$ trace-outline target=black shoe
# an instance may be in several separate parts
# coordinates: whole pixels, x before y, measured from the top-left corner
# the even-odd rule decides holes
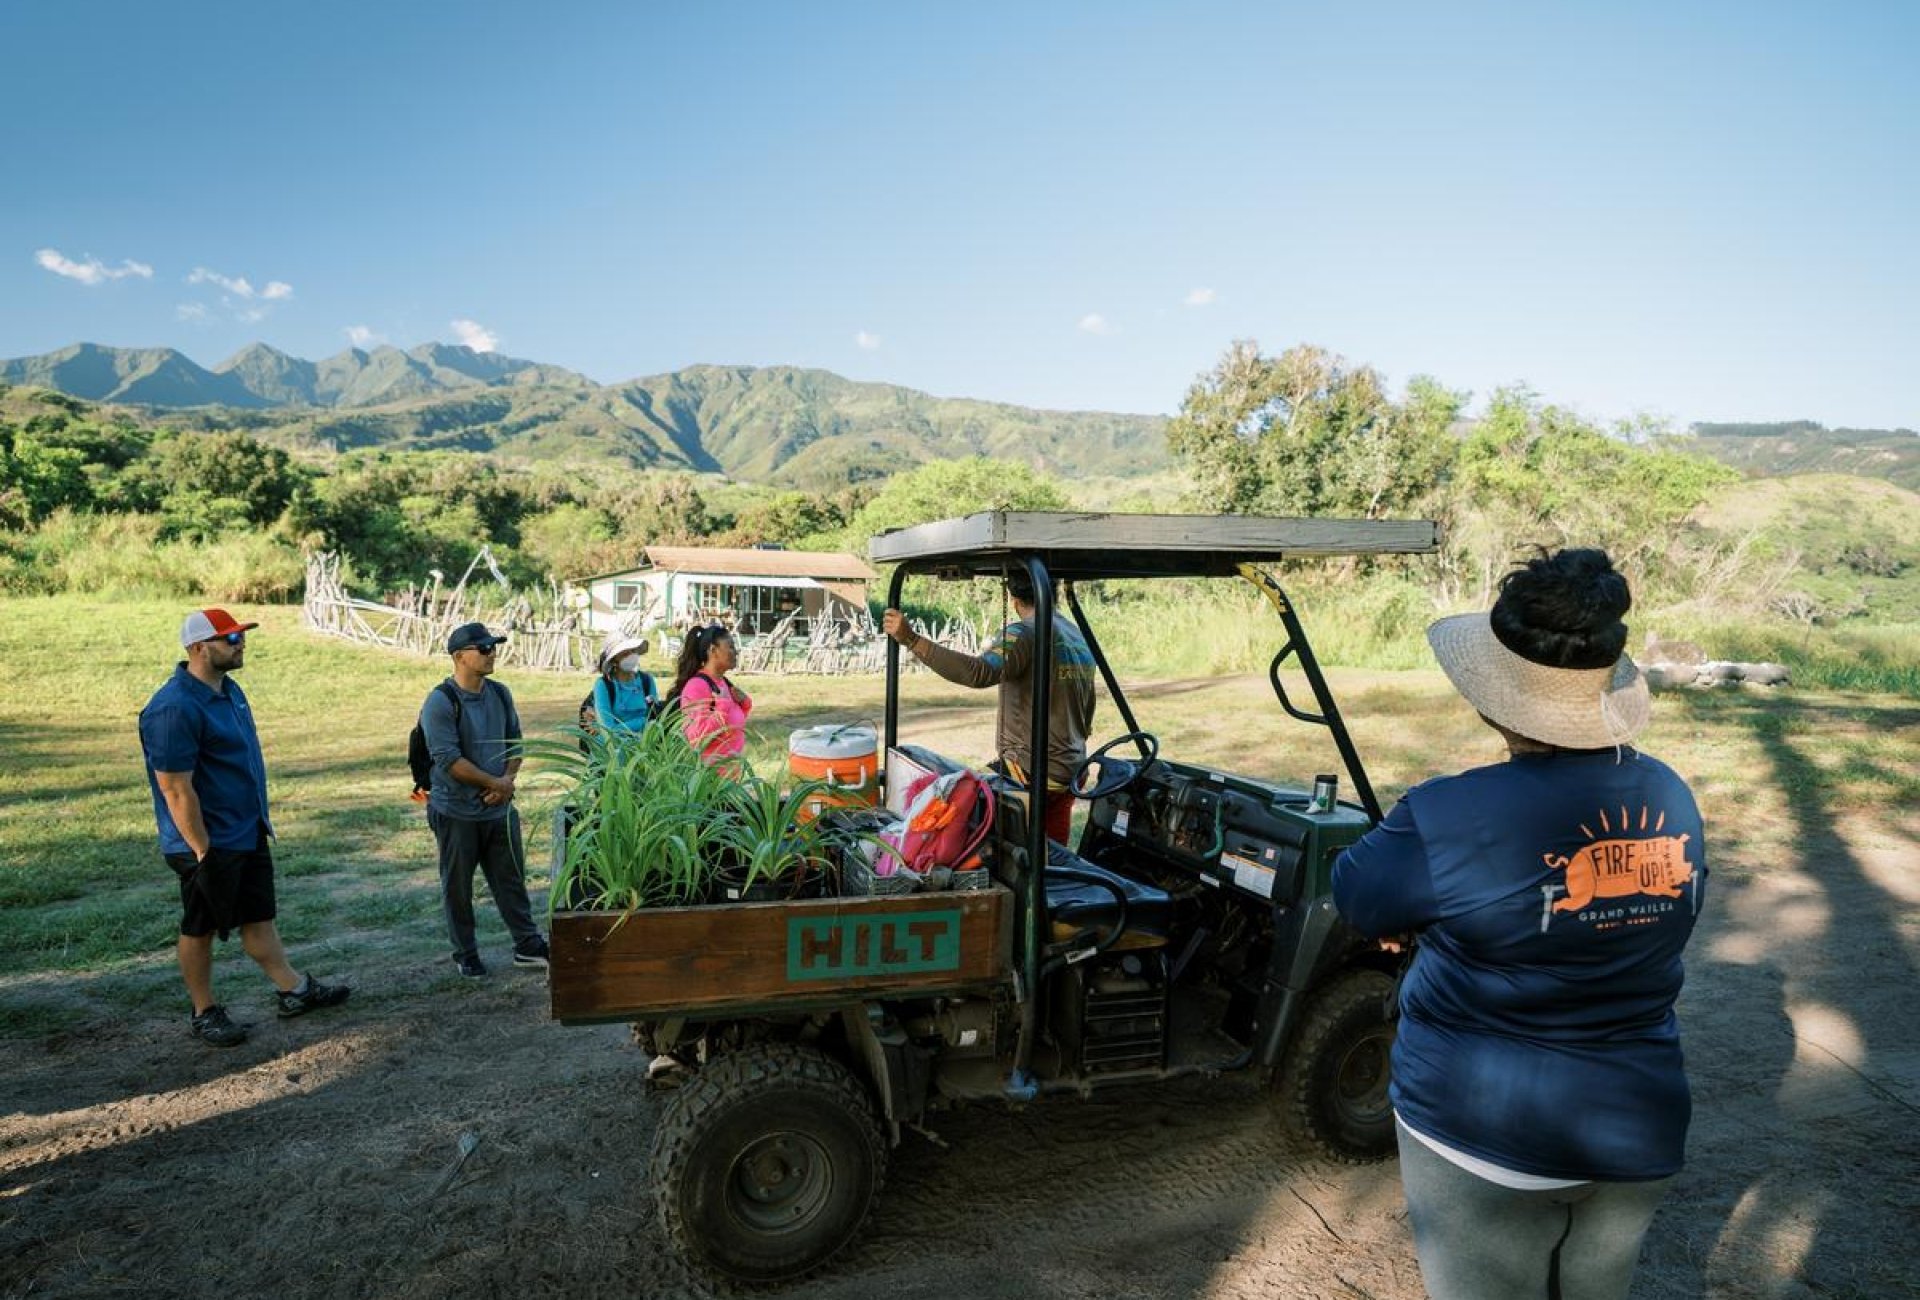
[[[238,1045],[248,1038],[248,1029],[233,1022],[223,1006],[216,1004],[199,1013],[192,1016],[190,1023],[192,1035],[213,1046],[226,1047]]]
[[[342,984],[327,985],[307,974],[304,991],[283,991],[278,994],[278,1015],[282,1018],[296,1017],[312,1010],[339,1005],[350,996],[351,988]]]
[[[536,934],[532,939],[516,946],[512,960],[515,966],[547,968],[550,964],[550,951],[547,939]]]
[[[487,969],[477,955],[471,954],[456,954],[453,958],[454,963],[462,976],[472,979],[484,978],[487,974]]]

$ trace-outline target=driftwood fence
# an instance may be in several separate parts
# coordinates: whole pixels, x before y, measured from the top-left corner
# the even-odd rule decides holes
[[[605,634],[588,629],[584,611],[574,608],[558,588],[547,585],[527,593],[513,593],[484,546],[459,582],[446,588],[437,570],[427,583],[394,596],[389,605],[350,596],[341,577],[343,557],[332,552],[308,555],[303,623],[316,631],[360,643],[398,649],[426,657],[442,656],[449,632],[463,623],[479,621],[508,636],[500,657],[517,667],[566,671],[595,669]],[[859,675],[881,673],[885,660],[885,637],[866,610],[841,610],[815,617],[805,637],[795,633],[797,615],[790,616],[763,635],[738,637],[740,672],[756,674]],[[986,639],[969,624],[951,621],[924,631],[935,640],[969,654],[978,654]],[[665,611],[649,604],[628,613],[619,630],[643,634],[666,623]],[[669,657],[677,653],[684,627],[662,636],[662,648]],[[902,655],[903,669],[922,672],[916,659]],[[482,584],[469,585],[479,570]]]
[[[501,650],[502,662],[525,668],[560,670],[592,669],[596,665],[601,639],[587,628],[582,613],[569,608],[559,589],[550,586],[515,594],[499,575],[490,553],[484,546],[459,582],[446,588],[437,570],[428,582],[391,598],[394,603],[384,604],[350,596],[341,578],[342,557],[333,553],[312,553],[308,557],[302,622],[313,630],[365,644],[378,645],[433,657],[443,656],[448,635],[457,625],[480,621],[509,638]],[[490,591],[468,585],[482,563],[499,590],[499,599],[489,599]]]

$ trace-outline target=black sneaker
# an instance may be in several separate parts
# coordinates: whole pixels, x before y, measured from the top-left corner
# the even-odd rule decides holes
[[[234,1023],[223,1006],[216,1004],[199,1013],[192,1016],[190,1023],[192,1035],[213,1046],[226,1047],[238,1045],[247,1039],[248,1031],[244,1026]]]
[[[453,961],[462,976],[473,979],[484,978],[487,974],[487,969],[477,955],[471,954],[454,954]]]
[[[339,1005],[350,996],[351,988],[342,984],[327,985],[307,974],[304,991],[283,991],[278,994],[278,1015],[282,1018],[296,1017],[312,1010]]]
[[[512,960],[515,966],[547,968],[550,964],[550,949],[547,941],[543,936],[536,935],[529,940],[516,946]]]

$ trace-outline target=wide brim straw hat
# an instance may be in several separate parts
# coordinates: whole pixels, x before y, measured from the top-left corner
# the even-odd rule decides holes
[[[598,665],[600,670],[604,672],[608,666],[630,650],[645,655],[650,643],[647,637],[633,634],[622,634],[611,637],[599,656]]]
[[[1456,689],[1485,717],[1526,738],[1567,749],[1599,749],[1628,744],[1650,720],[1650,696],[1646,680],[1629,656],[1623,654],[1613,665],[1590,669],[1561,668],[1536,663],[1511,651],[1496,637],[1486,612],[1440,618],[1427,629],[1427,638],[1441,666]]]

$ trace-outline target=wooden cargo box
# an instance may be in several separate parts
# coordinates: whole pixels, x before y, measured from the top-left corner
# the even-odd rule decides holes
[[[554,914],[551,931],[551,1014],[567,1023],[802,1010],[871,995],[918,995],[985,985],[1002,977],[1010,961],[1013,908],[1011,892],[997,885],[985,890],[644,909],[629,913],[571,912]]]

